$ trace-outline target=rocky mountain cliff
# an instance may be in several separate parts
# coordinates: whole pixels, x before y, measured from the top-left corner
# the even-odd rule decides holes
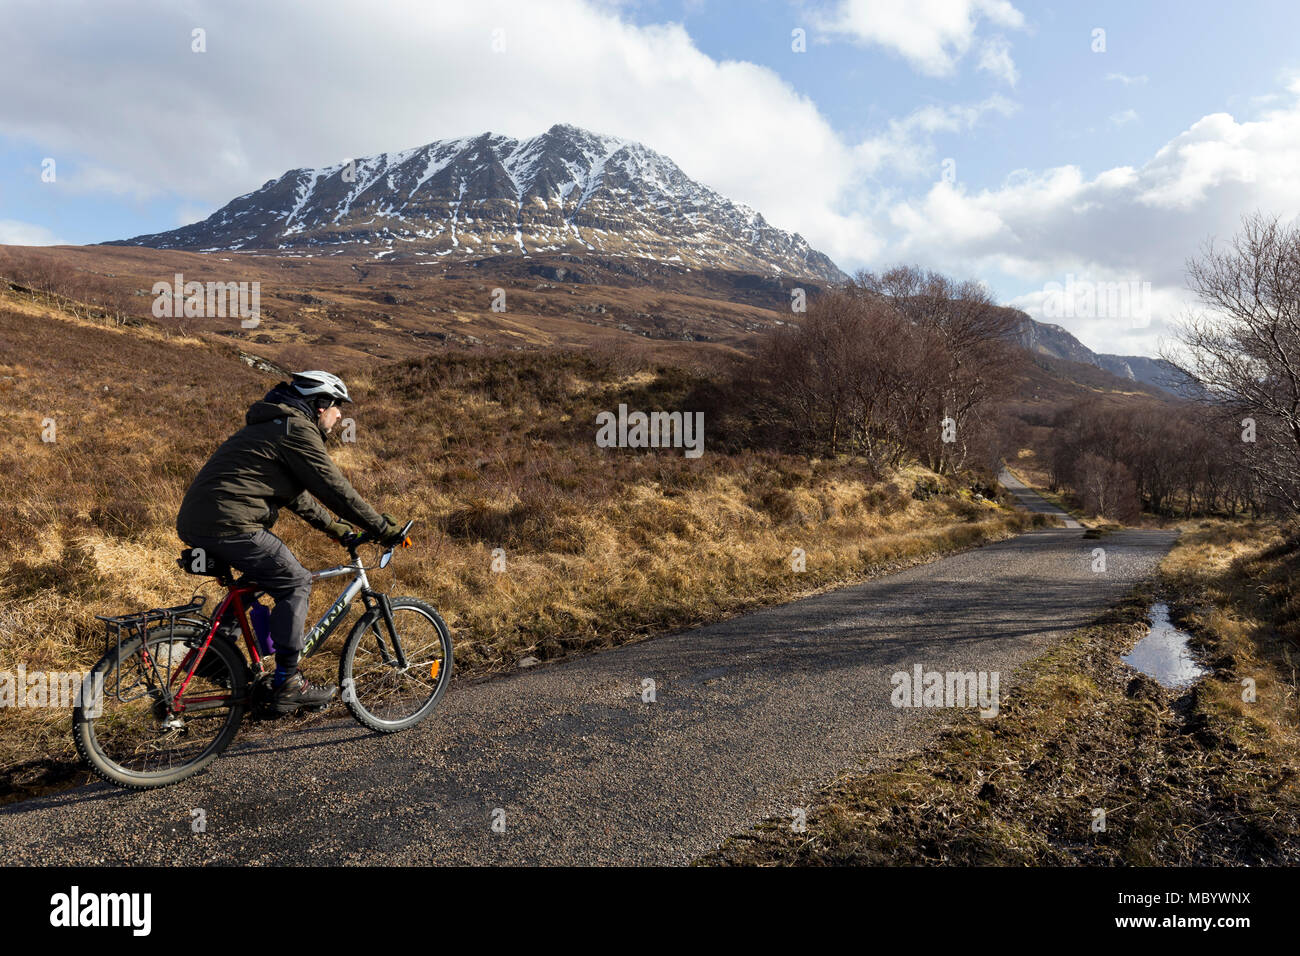
[[[1037,321],[1017,310],[1018,329],[1017,336],[1021,345],[1033,353],[1097,366],[1121,378],[1158,387],[1176,395],[1179,387],[1169,365],[1161,360],[1142,356],[1124,356],[1092,352],[1062,326]]]

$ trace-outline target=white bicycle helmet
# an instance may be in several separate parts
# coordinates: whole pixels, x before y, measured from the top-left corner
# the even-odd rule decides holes
[[[307,398],[328,397],[340,402],[351,403],[352,401],[342,380],[333,374],[318,370],[295,372],[292,377],[292,386],[301,395]]]

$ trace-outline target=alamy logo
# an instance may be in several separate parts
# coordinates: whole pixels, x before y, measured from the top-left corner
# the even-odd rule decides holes
[[[619,404],[617,414],[605,410],[596,415],[595,422],[599,427],[595,439],[598,447],[655,448],[684,448],[686,458],[699,458],[703,453],[704,412],[628,412],[626,404]]]
[[[151,289],[155,298],[151,312],[156,318],[173,317],[204,317],[209,318],[240,317],[242,328],[256,328],[260,321],[260,281],[200,282],[196,280],[185,281],[182,273],[176,273],[172,283],[163,280],[155,283]]]
[[[19,665],[16,672],[0,671],[0,707],[45,708],[67,709],[82,706],[89,717],[101,716],[103,705],[103,672],[88,674],[78,672],[38,671],[28,672],[23,665]]]
[[[954,672],[924,671],[921,664],[915,664],[911,674],[905,671],[895,672],[890,679],[894,687],[890,701],[896,708],[943,707],[979,707],[981,717],[988,718],[996,717],[999,709],[998,698],[999,672]]]
[[[1048,282],[1044,288],[1043,314],[1046,319],[1077,318],[1105,318],[1128,319],[1134,328],[1149,327],[1151,316],[1151,282],[1134,279],[1112,282],[1080,280],[1069,274],[1064,285],[1057,282]]]
[[[151,893],[82,893],[75,884],[68,893],[56,893],[51,898],[50,924],[55,927],[131,927],[135,936],[148,936],[151,931]]]

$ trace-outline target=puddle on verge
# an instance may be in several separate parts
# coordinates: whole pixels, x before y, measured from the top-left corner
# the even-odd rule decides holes
[[[1191,654],[1187,646],[1190,635],[1174,627],[1169,620],[1169,609],[1165,603],[1155,603],[1150,610],[1151,627],[1147,635],[1139,641],[1130,653],[1122,658],[1129,665],[1156,680],[1165,687],[1174,689],[1185,688],[1211,672],[1199,664]]]

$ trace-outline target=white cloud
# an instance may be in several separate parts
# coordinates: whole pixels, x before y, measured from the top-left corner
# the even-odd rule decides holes
[[[960,184],[937,183],[923,196],[894,202],[887,213],[893,230],[885,250],[891,261],[914,259],[957,273],[982,274],[992,270],[1042,288],[1049,282],[1065,283],[1067,274],[1097,282],[1136,281],[1151,284],[1151,323],[1140,326],[1106,317],[1057,320],[1097,350],[1153,353],[1164,324],[1190,302],[1185,286],[1185,264],[1207,238],[1225,239],[1237,231],[1242,215],[1257,209],[1290,220],[1300,213],[1300,90],[1292,90],[1290,105],[1243,123],[1224,113],[1207,115],[1165,144],[1144,165],[1112,168],[1089,178],[1076,166],[1012,173],[999,188],[969,192]],[[1016,300],[1029,311],[1041,304],[1041,295],[1030,291]]]
[[[64,241],[56,237],[52,231],[41,225],[6,219],[0,219],[0,245],[38,246],[49,245],[63,245]]]
[[[934,175],[937,159],[932,141],[934,134],[963,132],[973,129],[990,113],[1008,117],[1017,111],[1018,105],[997,93],[976,104],[921,107],[902,119],[891,120],[884,130],[854,147],[854,154],[863,175],[875,175],[887,171],[906,176]]]
[[[1139,75],[1131,76],[1117,72],[1106,74],[1105,80],[1119,82],[1126,86],[1131,85],[1145,85],[1149,79],[1147,75]]]
[[[1128,355],[1157,353],[1163,336],[1169,336],[1171,318],[1180,315],[1191,303],[1186,290],[1156,286],[1133,271],[1086,269],[1080,273],[1068,272],[1049,279],[1041,287],[1012,299],[1008,304],[1021,309],[1037,320],[1066,327],[1095,351]]]
[[[1294,178],[1295,161],[1300,157],[1300,112],[1289,115],[1279,110],[1267,122],[1238,124],[1232,116],[1223,113],[1207,115],[1160,149],[1148,167],[1151,176],[1148,186],[1137,199],[1146,206],[1191,209],[1203,202],[1209,189],[1228,183],[1255,183],[1264,165],[1266,179],[1278,185],[1281,178]]]
[[[1139,117],[1137,111],[1131,108],[1112,114],[1109,118],[1110,124],[1117,127],[1138,121]]]
[[[210,206],[200,206],[187,203],[183,203],[177,207],[175,218],[176,226],[183,226],[203,220],[212,214],[216,210]]]
[[[998,35],[983,42],[977,68],[990,73],[1014,87],[1018,80],[1019,75],[1010,54],[1010,44],[1005,37]]]
[[[1023,15],[1008,0],[841,0],[834,12],[818,17],[815,22],[821,29],[834,34],[845,35],[862,44],[882,46],[901,55],[919,72],[932,76],[951,76],[959,62],[972,47],[980,20],[1010,29],[1022,29],[1025,24]],[[1014,85],[1017,74],[1010,56],[1010,47],[1005,38],[996,37],[983,45],[979,66]]]

